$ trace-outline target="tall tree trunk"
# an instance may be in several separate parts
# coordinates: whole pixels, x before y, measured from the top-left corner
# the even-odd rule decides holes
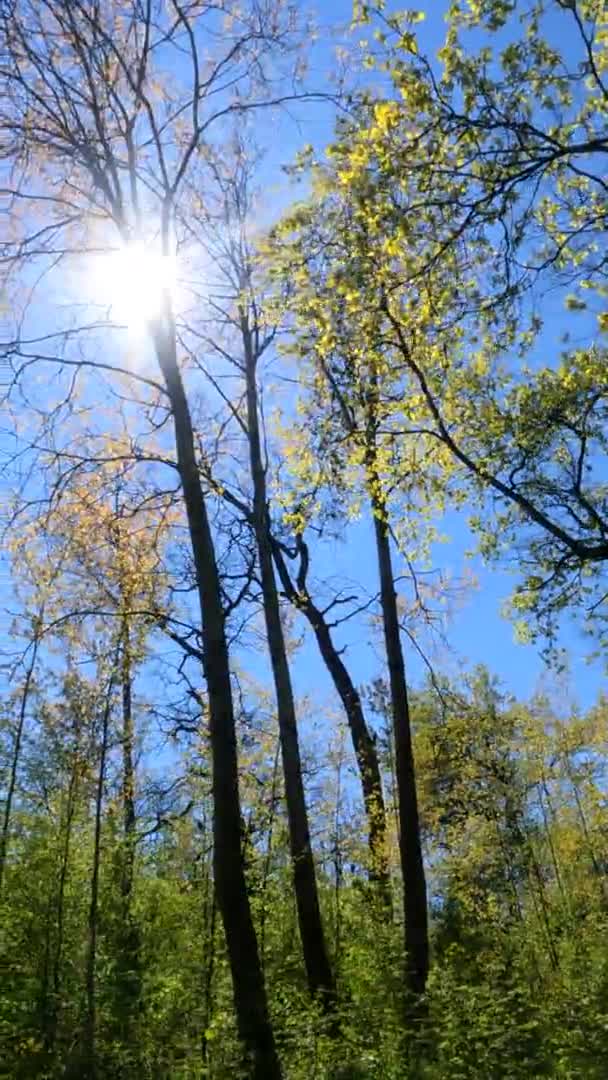
[[[342,903],[343,869],[343,857],[341,845],[342,782],[342,773],[344,749],[342,735],[340,736],[339,755],[336,766],[335,789],[336,794],[334,812],[334,824],[332,841],[334,872],[334,963],[337,981],[341,979],[342,965]]]
[[[370,856],[369,880],[376,885],[383,909],[390,916],[392,908],[391,888],[388,855],[386,813],[379,762],[375,742],[367,725],[359,693],[333,641],[328,623],[323,613],[315,604],[310,596],[306,583],[308,556],[307,546],[300,536],[297,541],[301,560],[297,586],[293,583],[278,543],[273,543],[273,554],[283,589],[288,599],[306,618],[313,631],[323,660],[342,703],[346,715],[359,772],[367,821]]]
[[[562,756],[566,777],[571,785],[588,853],[598,886],[600,897],[604,907],[608,900],[608,883],[605,872],[598,859],[589,828],[580,793],[578,784],[571,769],[569,757],[567,751]]]
[[[117,944],[117,972],[118,982],[117,1011],[120,1041],[136,1066],[137,1063],[137,1040],[133,1035],[133,1025],[138,1013],[141,995],[140,938],[139,927],[133,914],[132,901],[136,839],[135,775],[134,756],[134,726],[132,704],[132,658],[129,616],[125,615],[123,622],[121,646],[121,672],[122,724],[121,742],[122,748],[122,791],[123,833],[120,854],[120,895],[121,901],[119,930]]]
[[[204,959],[203,992],[203,1014],[201,1044],[201,1056],[203,1068],[207,1073],[209,1067],[208,1034],[213,1015],[213,992],[216,952],[215,948],[217,907],[214,884],[210,866],[205,864],[205,879],[203,909],[203,922],[206,932],[206,953]],[[206,841],[206,827],[202,836],[204,853]]]
[[[377,458],[378,375],[372,364],[368,386],[360,395],[359,404],[363,407],[365,419],[363,433],[359,428],[353,410],[324,364],[322,368],[339,408],[345,430],[361,446],[362,433],[367,486],[372,510],[380,583],[382,619],[389,675],[397,792],[399,807],[399,846],[403,885],[404,921],[404,939],[406,958],[406,986],[415,1001],[425,992],[429,966],[428,918],[426,884],[422,850],[408,696],[391,554],[386,503]]]
[[[101,852],[101,830],[110,716],[112,707],[112,699],[119,660],[118,652],[110,676],[102,717],[101,736],[95,803],[94,836],[88,924],[88,940],[85,972],[86,1014],[84,1033],[84,1053],[81,1065],[82,1075],[88,1080],[95,1080],[97,1072],[96,1051],[96,972],[98,927],[99,879]]]
[[[543,820],[544,829],[556,881],[566,909],[569,915],[572,915],[568,894],[564,884],[563,876],[553,838],[553,829],[556,819],[548,784],[543,770],[540,779],[536,782],[539,803]]]
[[[416,1003],[425,990],[429,967],[428,915],[426,882],[422,849],[408,693],[391,554],[388,511],[377,455],[377,420],[378,380],[376,371],[372,370],[366,398],[365,457],[368,490],[371,504],[380,583],[381,610],[390,686],[396,780],[399,809],[399,847],[403,884],[404,924],[404,942],[406,957],[406,986]]]
[[[257,355],[247,315],[244,311],[241,315],[241,330],[245,356],[248,438],[253,494],[253,522],[260,567],[265,623],[276,697],[294,884],[300,933],[309,990],[313,996],[319,997],[325,1009],[332,1010],[335,1004],[335,985],[323,930],[305,797],[293,691],[281,618],[278,592],[275,579],[267,509],[266,477],[262,456],[258,409],[256,374]]]
[[[374,527],[380,582],[382,617],[390,684],[397,787],[399,806],[399,842],[400,860],[403,880],[404,932],[406,956],[406,980],[409,991],[416,996],[424,994],[429,966],[428,921],[426,883],[422,853],[408,695],[390,547],[385,508],[380,497],[373,498]]]
[[[42,951],[42,963],[39,995],[37,1004],[38,1026],[42,1034],[42,1041],[46,1052],[48,1053],[49,1047],[48,1034],[53,1024],[51,994],[51,965],[53,946],[54,914],[55,916],[53,897],[50,897],[46,908],[44,945]]]
[[[280,739],[276,745],[273,761],[273,768],[270,795],[270,813],[266,841],[266,849],[260,890],[261,894],[260,929],[260,947],[262,964],[265,968],[266,936],[267,908],[266,893],[270,877],[273,851],[274,832],[278,799],[277,794],[280,747]]]
[[[536,897],[534,888],[530,885],[530,890],[539,920],[542,924],[546,938],[551,966],[554,971],[558,971],[561,966],[554,933],[551,924],[551,910],[546,894],[545,884],[541,867],[537,858],[531,838],[520,831],[521,842],[526,845],[533,877],[537,887]],[[540,908],[540,914],[536,902],[537,897]]]
[[[80,773],[79,747],[74,755],[68,788],[66,803],[65,828],[59,869],[56,908],[56,935],[52,969],[52,1001],[50,1006],[45,1041],[46,1048],[49,1054],[53,1054],[60,1017],[59,1000],[60,1002],[62,959],[64,941],[65,893],[69,869],[69,862],[73,823],[76,809],[79,777]]]
[[[11,761],[8,786],[0,835],[0,896],[2,890],[6,860],[8,853],[12,808],[16,785],[29,696],[35,667],[39,643],[38,630],[36,630],[32,645],[30,660],[26,671],[24,683],[20,699],[19,710]]]
[[[133,884],[136,829],[134,752],[134,729],[132,707],[132,666],[130,632],[128,617],[124,622],[122,638],[121,677],[122,701],[122,789],[124,858],[122,862],[121,891],[126,910],[129,910]]]
[[[238,783],[236,734],[228,651],[216,556],[196,459],[194,437],[188,403],[177,361],[175,331],[169,300],[166,296],[164,319],[153,327],[155,348],[172,408],[178,464],[196,574],[201,615],[204,673],[208,691],[210,739],[213,769],[212,788],[214,815],[214,870],[216,893],[225,932],[233,985],[234,999],[239,1035],[251,1060],[254,1080],[280,1080],[281,1073],[268,1012],[266,993],[247,890],[241,847],[241,815]]]

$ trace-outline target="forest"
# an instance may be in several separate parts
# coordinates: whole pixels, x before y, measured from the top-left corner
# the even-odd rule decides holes
[[[315,11],[301,0],[0,0],[0,1076],[16,1080],[525,1080],[606,1080],[608,1067],[608,700],[605,696],[608,541],[608,8],[604,0],[445,0],[404,11],[389,0],[332,0]]]

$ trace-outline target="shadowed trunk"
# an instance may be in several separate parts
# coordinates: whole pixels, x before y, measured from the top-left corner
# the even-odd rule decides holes
[[[33,641],[30,661],[26,673],[20,701],[19,712],[11,761],[8,786],[0,836],[0,894],[1,896],[9,841],[12,807],[16,785],[29,695],[37,656],[39,640],[37,631]]]
[[[324,1008],[331,1010],[335,1004],[335,986],[323,930],[303,782],[299,741],[292,685],[281,618],[278,592],[275,579],[267,509],[266,479],[262,456],[259,423],[256,377],[257,353],[247,315],[244,311],[241,315],[241,332],[245,355],[248,439],[253,493],[253,522],[260,567],[265,623],[276,697],[292,863],[300,933],[308,984],[311,994],[320,998]]]
[[[404,930],[406,957],[406,979],[408,988],[416,997],[424,993],[429,966],[428,922],[426,884],[422,852],[408,697],[389,538],[384,509],[375,499],[374,512],[374,528],[380,578],[382,619],[390,682],[396,778],[399,807],[399,846],[404,896]]]
[[[201,1057],[204,1070],[208,1068],[208,1033],[213,1015],[213,993],[216,952],[215,940],[216,936],[216,913],[217,909],[214,885],[209,868],[207,868],[205,878],[205,890],[203,923],[208,930],[207,943],[207,949],[204,966],[203,989],[203,1018],[201,1042]]]
[[[134,726],[132,700],[132,664],[131,637],[128,616],[124,616],[121,645],[122,747],[122,792],[123,832],[121,848],[119,853],[120,897],[120,923],[117,944],[117,996],[118,1028],[120,1041],[133,1062],[137,1064],[137,1040],[133,1033],[133,1026],[139,1012],[141,993],[140,931],[132,909],[132,902],[136,841],[135,773],[134,756]]]
[[[267,833],[266,846],[261,885],[261,894],[262,900],[260,916],[260,948],[262,964],[265,968],[266,942],[267,906],[266,894],[270,877],[273,852],[273,844],[278,797],[277,792],[279,767],[280,741],[278,740],[276,746],[273,762],[273,768],[270,795],[270,814]]]
[[[97,1074],[96,1051],[96,977],[99,901],[99,879],[101,855],[101,836],[103,803],[110,718],[112,706],[112,698],[119,658],[116,654],[116,660],[110,676],[102,717],[101,738],[95,800],[94,837],[88,924],[88,941],[85,971],[86,1015],[84,1030],[83,1058],[80,1066],[82,1076],[89,1080],[94,1080]]]
[[[396,780],[399,807],[398,828],[399,849],[403,883],[405,970],[406,987],[413,999],[414,1012],[418,1011],[417,1002],[425,991],[429,968],[428,910],[425,872],[423,860],[408,693],[391,554],[388,512],[377,456],[377,418],[378,384],[376,372],[372,371],[365,401],[366,420],[365,431],[365,460],[368,490],[372,512],[379,574],[382,621],[389,676]]]
[[[403,886],[404,922],[404,942],[406,957],[405,979],[407,991],[414,998],[414,1011],[418,1011],[416,1002],[425,991],[429,967],[428,913],[425,874],[422,851],[408,696],[391,554],[386,503],[377,458],[377,426],[378,384],[376,372],[371,370],[369,384],[358,403],[363,406],[365,417],[364,429],[359,431],[355,413],[326,366],[321,367],[339,408],[344,427],[349,436],[364,437],[363,444],[367,486],[372,510],[380,584],[382,620],[389,676],[398,808],[398,837]]]
[[[241,815],[238,785],[236,734],[228,651],[216,556],[198,469],[190,411],[177,361],[174,326],[169,300],[166,296],[163,324],[159,321],[152,329],[157,356],[172,407],[178,464],[195,567],[201,615],[204,671],[208,694],[210,740],[213,770],[212,787],[214,814],[214,875],[217,900],[224,927],[232,980],[238,1031],[250,1061],[250,1074],[257,1080],[280,1080],[281,1074],[268,1012],[266,993],[247,890],[241,847]]]
[[[297,541],[300,557],[300,571],[295,586],[292,580],[278,543],[273,543],[273,554],[284,592],[294,607],[304,615],[314,633],[321,655],[345,710],[359,771],[367,820],[370,855],[370,881],[376,885],[383,909],[390,918],[392,903],[387,841],[386,814],[379,763],[374,739],[367,725],[359,693],[333,641],[327,619],[311,598],[306,585],[308,558],[308,551],[303,539],[298,536]]]
[[[52,968],[52,1000],[48,1009],[45,1037],[45,1049],[52,1055],[56,1040],[60,1017],[59,1009],[61,986],[62,959],[64,942],[65,896],[69,870],[69,862],[72,834],[72,828],[76,809],[80,768],[79,753],[77,749],[72,765],[66,800],[65,829],[60,859],[57,894],[56,915],[56,937]]]

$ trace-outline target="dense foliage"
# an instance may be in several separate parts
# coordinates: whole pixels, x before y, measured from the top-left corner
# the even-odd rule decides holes
[[[602,701],[585,716],[561,714],[545,699],[521,703],[501,695],[484,670],[457,688],[443,681],[441,703],[434,689],[417,693],[413,704],[424,848],[429,869],[433,962],[424,1021],[409,1031],[402,1026],[399,925],[386,924],[369,891],[362,815],[347,779],[351,761],[339,733],[326,753],[308,750],[309,789],[324,919],[339,987],[340,1037],[330,1039],[325,1022],[307,1001],[288,866],[285,819],[276,772],[276,731],[262,699],[241,724],[243,838],[249,882],[277,1037],[287,1076],[602,1077],[607,1040],[605,933],[607,928],[605,859],[606,705]],[[210,858],[209,789],[204,742],[192,735],[171,787],[142,766],[137,775],[137,836],[130,917],[138,944],[126,973],[120,866],[125,855],[121,813],[119,698],[113,702],[103,821],[97,968],[97,1068],[99,1076],[186,1077],[238,1075],[239,1056],[231,1010],[229,969],[215,906]],[[50,676],[42,666],[31,694],[11,850],[2,896],[3,937],[2,1029],[6,1076],[82,1075],[78,1035],[86,1008],[83,974],[88,941],[96,775],[99,763],[103,688],[73,670],[48,702],[42,688]],[[390,739],[382,703],[386,688],[374,687],[386,792],[392,789]],[[145,716],[149,702],[136,694],[136,715]],[[392,855],[392,876],[396,890],[397,864]],[[397,850],[393,825],[388,843]],[[125,1038],[126,1010],[133,1009]]]

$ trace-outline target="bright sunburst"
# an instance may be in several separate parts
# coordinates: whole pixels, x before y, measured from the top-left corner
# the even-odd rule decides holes
[[[174,303],[176,298],[176,276],[175,259],[138,245],[132,245],[97,258],[94,273],[94,284],[97,301],[110,310],[112,320],[127,326],[131,333],[143,334],[151,320],[160,315],[164,294],[168,291]]]

